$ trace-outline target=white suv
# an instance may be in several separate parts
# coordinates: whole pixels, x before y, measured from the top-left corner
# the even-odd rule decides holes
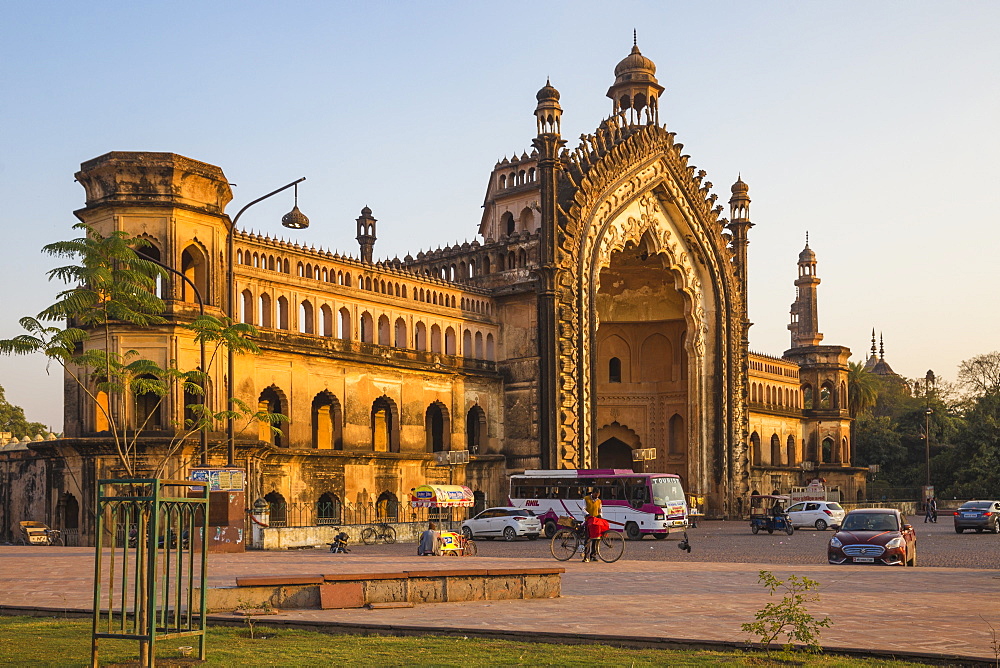
[[[541,523],[531,510],[514,507],[495,507],[483,511],[473,518],[464,521],[461,526],[462,533],[468,538],[484,538],[491,539],[497,537],[510,541],[519,536],[524,536],[531,540],[537,539],[541,532]]]
[[[837,502],[809,501],[794,504],[788,508],[788,513],[792,526],[796,528],[805,527],[814,527],[821,532],[830,526],[841,526],[846,512]]]

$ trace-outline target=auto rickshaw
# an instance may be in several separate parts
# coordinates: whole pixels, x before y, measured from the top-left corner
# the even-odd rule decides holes
[[[787,514],[787,507],[791,498],[784,495],[750,495],[750,527],[753,534],[757,534],[761,529],[766,530],[768,534],[773,534],[775,530],[784,531],[787,535],[792,535],[794,529]]]

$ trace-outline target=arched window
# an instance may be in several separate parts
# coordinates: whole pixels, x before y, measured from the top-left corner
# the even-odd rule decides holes
[[[95,401],[94,410],[93,431],[98,433],[110,431],[110,403],[108,393],[99,387],[95,389]],[[97,385],[108,382],[102,378],[97,380]]]
[[[376,502],[376,517],[379,521],[386,522],[397,522],[399,518],[399,503],[396,495],[388,491],[381,493]]]
[[[480,453],[486,443],[487,431],[486,414],[482,407],[475,403],[470,409],[467,414],[466,425],[466,437],[467,441],[466,446],[470,453],[475,455]]]
[[[273,327],[272,316],[272,301],[270,295],[266,293],[262,293],[258,299],[260,318],[260,327],[269,328]]]
[[[137,431],[157,431],[163,429],[162,412],[162,405],[165,389],[163,382],[150,374],[144,374],[137,379],[134,391],[134,412],[135,420],[133,428]]]
[[[374,343],[375,330],[373,316],[368,312],[366,311],[361,314],[361,324],[360,337],[362,342],[367,343]]]
[[[436,401],[430,405],[425,413],[425,435],[427,452],[436,452],[450,450],[450,420],[447,408],[442,402]]]
[[[137,255],[159,262],[162,262],[161,252],[157,246],[150,241],[150,245],[136,248]],[[159,275],[154,278],[153,294],[162,299],[166,297],[168,284],[166,275]],[[143,236],[142,238],[149,241],[147,237]]]
[[[501,233],[511,237],[515,232],[516,226],[513,214],[510,212],[506,212],[501,217],[500,225],[501,227]]]
[[[254,324],[254,301],[252,292],[248,289],[246,289],[241,293],[240,308],[241,306],[240,318],[240,322],[250,324]]]
[[[284,527],[287,523],[287,508],[284,496],[274,490],[264,496],[264,500],[268,502],[270,513],[268,525],[274,527]]]
[[[486,359],[490,361],[496,361],[495,347],[495,343],[493,333],[488,333],[486,339]]]
[[[372,447],[375,452],[399,452],[399,421],[398,410],[394,401],[385,395],[383,395],[373,402],[371,414]]]
[[[182,393],[183,401],[183,410],[186,429],[195,427],[205,417],[204,408],[206,402],[203,389],[199,391],[203,387],[201,382],[193,382],[194,387],[185,386]]]
[[[807,384],[802,386],[803,408],[808,410],[813,408],[813,392],[811,386]]]
[[[617,357],[613,357],[609,359],[609,382],[614,383],[622,383],[621,364],[621,360]]]
[[[477,331],[474,338],[475,354],[475,359],[484,359],[484,343],[483,336],[481,332]]]
[[[287,415],[283,394],[276,386],[271,385],[260,393],[258,401],[258,410],[274,414]],[[259,422],[259,439],[279,447],[288,447],[287,436],[287,422],[270,423],[266,422]],[[279,433],[275,433],[271,428],[272,426],[277,429]]]
[[[338,326],[338,338],[345,340],[350,340],[352,337],[351,314],[347,307],[341,307],[338,312],[339,313]]]
[[[396,348],[408,348],[406,325],[404,319],[400,317],[395,321],[394,344]]]
[[[274,271],[275,269],[275,260],[274,256],[272,256],[268,255],[268,270]]]
[[[311,302],[307,300],[303,300],[300,305],[300,309],[299,316],[300,320],[299,325],[299,332],[307,334],[315,334],[315,328],[314,308]]]
[[[448,327],[445,332],[445,354],[450,355],[456,355],[456,334],[453,328]]]
[[[669,433],[668,454],[676,456],[684,455],[687,451],[687,434],[683,417],[679,414],[674,414],[670,419],[668,427]]]
[[[183,251],[181,257],[181,271],[197,288],[203,301],[206,305],[211,303],[208,287],[208,264],[204,253],[199,246],[192,244]],[[187,281],[181,281],[181,299],[186,302],[197,303],[195,292]]]
[[[820,392],[819,409],[829,409],[833,408],[833,387],[831,383],[827,382],[821,386]]]
[[[343,421],[341,405],[337,397],[328,391],[322,391],[313,398],[311,414],[312,432],[312,446],[317,449],[324,449],[343,450]]]
[[[463,332],[463,357],[467,358],[471,358],[474,352],[473,345],[473,340],[471,331],[466,328]]]
[[[491,272],[491,264],[490,257],[487,255],[483,257],[482,264],[482,271],[483,275],[489,275]]]
[[[786,465],[793,466],[799,463],[796,452],[795,436],[789,435],[786,442]]]
[[[334,336],[334,321],[332,309],[329,305],[323,304],[320,309],[321,321],[321,332],[323,336],[330,337]]]
[[[65,530],[78,530],[79,526],[80,512],[79,504],[75,496],[68,492],[62,496],[62,507],[61,528]]]
[[[770,458],[770,464],[773,466],[780,466],[783,464],[782,459],[781,445],[779,436],[776,433],[771,436],[770,451],[771,449]]]
[[[750,437],[751,461],[753,466],[761,466],[762,464],[761,444],[759,436],[755,430]]]
[[[834,451],[834,440],[828,437],[823,439],[821,454],[823,463],[830,463],[833,461]]]
[[[391,333],[389,320],[387,316],[383,314],[380,317],[378,321],[378,341],[379,345],[387,346],[391,345]]]
[[[435,324],[431,326],[430,344],[432,353],[442,353],[442,337],[439,325]]]
[[[289,307],[287,298],[284,296],[280,296],[277,301],[277,318],[278,328],[284,330],[289,330]]]
[[[414,333],[414,349],[421,351],[426,351],[428,347],[426,325],[422,321],[418,321],[415,326]]]
[[[316,509],[317,524],[321,525],[328,524],[339,525],[340,522],[342,506],[339,498],[335,493],[327,492],[320,496],[317,502]]]

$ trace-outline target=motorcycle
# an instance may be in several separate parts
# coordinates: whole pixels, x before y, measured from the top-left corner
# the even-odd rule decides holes
[[[342,554],[351,552],[347,547],[349,537],[347,533],[340,530],[334,537],[334,542],[329,543],[330,548],[330,552],[335,554],[340,553]],[[335,529],[339,529],[339,527],[334,527]]]

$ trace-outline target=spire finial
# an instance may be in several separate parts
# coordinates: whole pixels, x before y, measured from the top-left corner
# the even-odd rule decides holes
[[[873,327],[872,331],[871,346],[871,356],[875,358],[876,352],[876,341],[875,330]]]
[[[633,42],[634,42],[633,46],[637,48],[637,30],[633,28]]]
[[[879,338],[879,352],[880,360],[884,360],[884,345],[883,336],[880,331]]]
[[[806,241],[806,247],[810,246],[809,245],[809,233],[810,232],[806,231],[806,238],[805,243]]]

